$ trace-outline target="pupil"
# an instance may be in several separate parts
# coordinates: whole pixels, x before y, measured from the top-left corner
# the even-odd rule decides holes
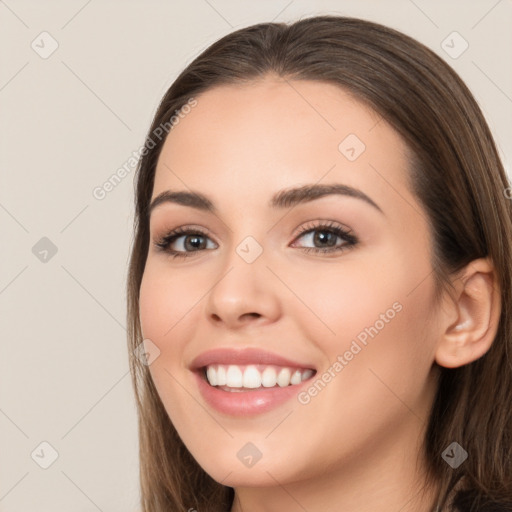
[[[317,232],[317,234],[315,237],[315,242],[319,241],[319,242],[323,243],[330,238],[331,242],[332,240],[336,241],[335,240],[332,233],[325,231],[320,231],[322,232]],[[328,244],[326,245],[331,246],[334,244],[330,243],[332,244]]]
[[[200,234],[199,236],[195,235],[188,235],[190,236],[185,239],[185,246],[187,246],[187,242],[189,242],[189,243],[193,249],[196,249],[201,248],[201,240],[202,236]]]

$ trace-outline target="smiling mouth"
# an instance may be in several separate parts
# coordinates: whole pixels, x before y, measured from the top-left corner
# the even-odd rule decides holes
[[[209,385],[218,389],[229,392],[245,392],[259,390],[293,386],[297,385],[313,377],[316,373],[315,369],[307,368],[296,368],[284,366],[253,364],[246,365],[218,364],[213,364],[201,368],[200,373]]]

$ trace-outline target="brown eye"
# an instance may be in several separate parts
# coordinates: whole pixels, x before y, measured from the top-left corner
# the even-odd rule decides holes
[[[342,228],[334,225],[318,225],[312,227],[308,226],[304,228],[296,239],[303,239],[312,246],[309,247],[299,246],[303,249],[308,252],[312,251],[321,253],[341,251],[356,245],[358,241],[354,235]]]
[[[187,257],[190,253],[199,252],[205,249],[209,249],[216,248],[215,243],[214,246],[208,245],[209,238],[207,234],[197,229],[179,228],[166,235],[154,244],[161,250],[169,253],[173,256],[179,256]]]

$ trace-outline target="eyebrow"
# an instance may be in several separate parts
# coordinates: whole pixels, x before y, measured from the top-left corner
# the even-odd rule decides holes
[[[269,203],[269,207],[276,209],[288,208],[299,204],[308,202],[323,197],[331,195],[339,195],[351,197],[359,199],[365,202],[384,214],[383,210],[368,196],[360,190],[344,184],[327,184],[323,185],[316,184],[312,185],[305,185],[300,187],[281,190],[272,197]],[[149,216],[157,206],[168,202],[191,207],[204,211],[214,213],[218,212],[212,201],[202,194],[197,192],[189,191],[175,191],[167,190],[158,195],[151,203],[149,207]]]

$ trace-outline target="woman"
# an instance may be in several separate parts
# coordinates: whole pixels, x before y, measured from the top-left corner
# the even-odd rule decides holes
[[[164,96],[154,118],[138,170],[135,227],[128,286],[131,367],[139,415],[142,502],[144,511],[378,511],[512,510],[512,367],[511,266],[512,214],[508,182],[489,129],[471,93],[454,71],[429,49],[397,31],[360,19],[321,15],[291,24],[260,24],[231,33],[209,47],[182,72]]]

